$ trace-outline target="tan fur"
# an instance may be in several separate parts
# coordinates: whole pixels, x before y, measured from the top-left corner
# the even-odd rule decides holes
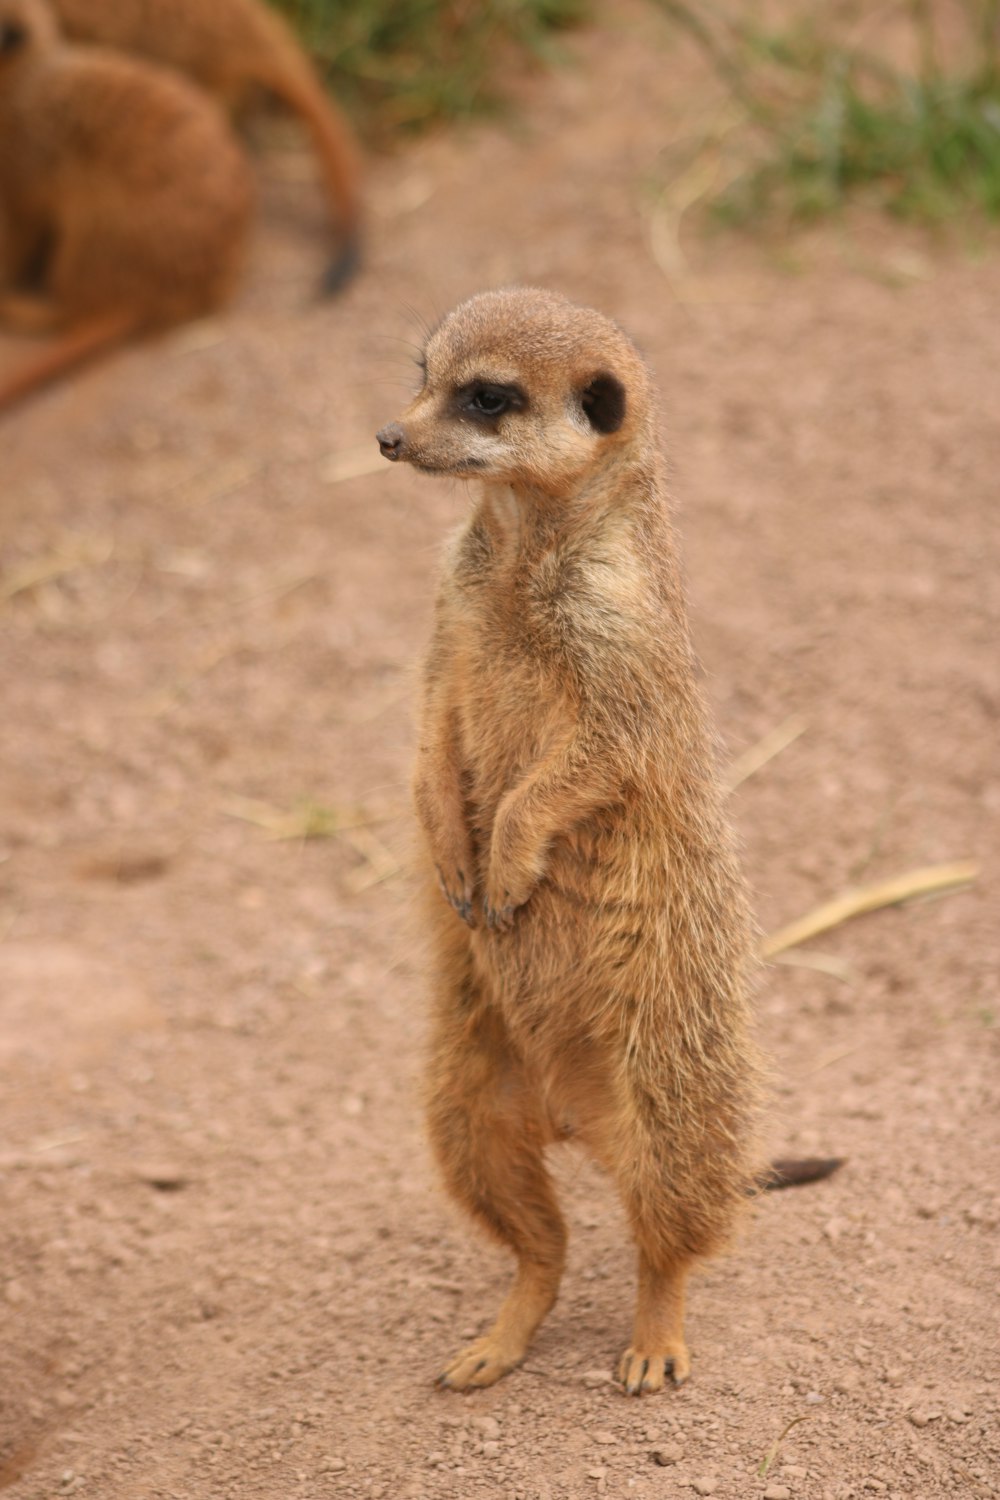
[[[456,1388],[490,1384],[522,1359],[534,1330],[556,1298],[566,1233],[543,1159],[547,1144],[573,1135],[615,1177],[639,1252],[639,1291],[633,1336],[618,1371],[632,1394],[683,1381],[690,1368],[683,1328],[684,1284],[692,1264],[723,1246],[758,1171],[753,1137],[759,1078],[746,997],[752,930],[724,816],[704,704],[698,687],[654,427],[654,394],[646,368],[626,336],[602,316],[543,291],[507,290],[475,297],[448,316],[426,345],[426,385],[401,418],[378,434],[383,452],[431,471],[482,479],[471,517],[450,546],[426,665],[415,791],[428,851],[427,918],[436,954],[434,1027],[428,1093],[431,1136],[447,1185],[458,1200],[518,1257],[518,1276],[493,1329],[449,1364],[442,1382]],[[491,419],[469,406],[481,384],[519,387],[521,407]],[[625,409],[616,429],[616,389]]]
[[[210,312],[229,295],[242,261],[252,199],[250,175],[242,151],[214,103],[174,74],[114,53],[64,44],[43,0],[0,0],[0,322],[25,331],[65,330],[65,335],[31,367],[0,386],[0,409],[93,352],[99,344]],[[41,283],[26,296],[22,285],[34,278]]]
[[[286,22],[263,0],[52,0],[67,36],[133,53],[171,67],[193,79],[237,114],[247,111],[261,91],[272,93],[303,120],[313,140],[344,244],[326,284],[330,290],[348,277],[356,262],[360,214],[360,172],[358,154],[350,127],[317,77],[311,63]]]

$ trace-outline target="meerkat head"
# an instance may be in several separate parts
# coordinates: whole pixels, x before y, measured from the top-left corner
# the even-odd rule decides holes
[[[559,493],[572,489],[612,452],[620,452],[649,426],[650,379],[634,346],[614,324],[596,312],[541,290],[512,288],[478,295],[452,311],[428,339],[421,362],[423,387],[398,420],[376,434],[383,455],[392,461],[405,460],[423,471],[492,480]]]
[[[51,45],[57,39],[57,27],[53,16],[42,0],[0,0],[0,77],[6,65],[39,47]]]

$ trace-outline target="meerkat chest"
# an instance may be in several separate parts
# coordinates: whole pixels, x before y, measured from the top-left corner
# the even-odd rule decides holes
[[[487,803],[564,736],[567,724],[574,718],[576,688],[560,609],[565,606],[564,587],[552,557],[540,558],[497,548],[490,538],[472,536],[461,551],[453,578],[451,641],[455,675],[454,690],[465,764],[475,783],[477,800]]]

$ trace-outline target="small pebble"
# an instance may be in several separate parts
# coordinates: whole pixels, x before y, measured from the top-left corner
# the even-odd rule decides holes
[[[788,1487],[780,1484],[773,1484],[768,1486],[764,1493],[763,1500],[790,1500],[790,1491]]]
[[[141,1181],[163,1192],[177,1191],[184,1187],[188,1181],[187,1174],[177,1164],[164,1161],[152,1161],[139,1164],[135,1169],[135,1175]]]
[[[471,1427],[485,1439],[498,1439],[501,1433],[500,1423],[496,1418],[489,1416],[482,1416],[472,1419]]]
[[[610,1381],[610,1376],[609,1371],[596,1369],[585,1371],[581,1377],[583,1385],[591,1389],[594,1389],[606,1384]]]
[[[792,1479],[805,1479],[808,1472],[806,1468],[800,1465],[792,1463],[782,1463],[782,1474]]]
[[[908,1413],[908,1420],[915,1428],[923,1428],[927,1426],[930,1420],[926,1411],[922,1410],[913,1410]]]
[[[697,1494],[704,1496],[712,1495],[716,1490],[718,1481],[713,1477],[703,1477],[692,1480],[692,1486]]]
[[[601,1445],[612,1445],[617,1443],[618,1439],[614,1434],[606,1430],[603,1430],[592,1433],[593,1441]]]
[[[653,1459],[659,1466],[667,1466],[681,1461],[683,1457],[683,1449],[677,1445],[665,1445],[653,1451]]]
[[[485,1440],[482,1445],[482,1453],[484,1457],[492,1459],[498,1457],[501,1451],[501,1446],[498,1440]]]

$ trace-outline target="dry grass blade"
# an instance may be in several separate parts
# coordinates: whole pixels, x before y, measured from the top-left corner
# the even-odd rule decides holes
[[[109,560],[114,550],[114,542],[109,539],[85,539],[75,542],[71,542],[59,550],[31,560],[0,578],[0,603],[7,603],[19,595],[84,567],[100,565]]]
[[[839,925],[855,916],[901,903],[914,898],[970,884],[979,874],[979,864],[967,861],[921,868],[896,877],[848,892],[821,905],[801,918],[767,937],[761,946],[761,957],[768,959]]]
[[[327,838],[339,833],[363,827],[373,820],[369,814],[359,809],[345,810],[306,800],[289,809],[280,809],[266,803],[246,798],[230,798],[223,806],[223,810],[230,816],[252,824],[265,831],[270,838],[280,841]]]
[[[384,471],[388,473],[389,465],[376,446],[373,438],[369,443],[332,455],[321,471],[321,477],[325,482],[334,484]]]
[[[727,788],[732,791],[760,769],[803,734],[807,726],[803,719],[791,715],[733,761],[724,777]]]
[[[761,1479],[766,1476],[774,1462],[785,1438],[796,1425],[808,1420],[806,1416],[801,1415],[788,1422],[775,1441],[767,1451],[758,1468],[758,1475]]]
[[[793,948],[774,955],[774,962],[791,967],[801,967],[827,974],[845,983],[851,982],[856,976],[856,972],[849,963],[833,955]]]
[[[365,865],[348,877],[352,890],[359,893],[394,876],[403,868],[400,862],[368,828],[358,825],[347,832],[348,840],[365,861]]]

